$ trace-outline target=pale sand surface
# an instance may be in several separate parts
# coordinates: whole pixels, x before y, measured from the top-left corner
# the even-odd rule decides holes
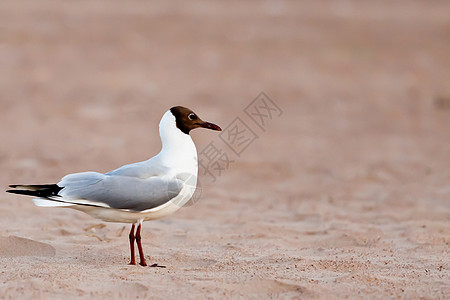
[[[143,160],[156,154],[161,147],[156,126],[164,111],[175,104],[190,107],[205,119],[225,127],[238,115],[260,136],[238,157],[223,144],[216,132],[198,130],[192,134],[199,151],[214,140],[234,161],[215,182],[201,173],[202,194],[196,203],[163,220],[144,223],[143,248],[151,263],[166,265],[167,269],[129,266],[128,225],[103,223],[75,210],[36,208],[28,198],[3,193],[0,198],[0,299],[153,298],[157,299],[206,298],[359,298],[448,299],[450,292],[449,252],[450,232],[450,6],[449,1],[287,1],[245,2],[195,1],[185,8],[180,0],[168,4],[152,2],[86,1],[2,1],[0,12],[0,187],[13,183],[51,183],[71,172],[93,170],[105,172],[127,163]],[[283,115],[268,122],[264,131],[252,124],[242,110],[263,90],[283,109]]]

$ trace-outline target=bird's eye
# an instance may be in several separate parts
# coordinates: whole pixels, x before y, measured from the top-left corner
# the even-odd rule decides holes
[[[188,115],[188,117],[190,120],[194,120],[196,117],[197,116],[193,113],[192,113]]]

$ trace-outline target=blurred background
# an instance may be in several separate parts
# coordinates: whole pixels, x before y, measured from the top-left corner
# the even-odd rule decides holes
[[[179,222],[171,229],[167,223],[151,223],[148,229],[180,230],[180,228],[191,228],[183,222],[199,222],[199,226],[214,226],[192,239],[192,246],[206,239],[201,234],[224,237],[246,250],[261,246],[269,256],[276,249],[303,256],[305,253],[296,252],[309,247],[361,246],[401,249],[403,254],[424,244],[432,248],[422,249],[435,264],[450,241],[450,1],[2,1],[0,4],[0,182],[5,189],[9,183],[52,183],[68,173],[92,170],[106,172],[130,162],[145,160],[161,150],[157,124],[165,111],[174,105],[188,106],[204,119],[225,127],[239,115],[250,125],[244,110],[263,90],[283,111],[282,115],[269,121],[266,128],[253,127],[258,137],[239,157],[224,148],[235,162],[213,183],[200,173],[202,199],[194,206],[183,209],[167,222]],[[31,202],[3,194],[1,212],[3,236],[11,233],[37,238],[54,212],[33,207]],[[216,132],[195,131],[192,135],[199,151],[213,140],[220,142]],[[421,278],[424,292],[439,296],[443,291],[441,283]],[[57,210],[60,216],[69,216],[85,224],[96,222],[78,212]],[[117,240],[119,257],[127,248],[124,236]],[[159,243],[183,248],[168,237],[160,237]],[[72,228],[68,222],[60,220],[58,226]],[[342,243],[342,235],[357,237]],[[21,222],[25,216],[30,224],[25,229]],[[345,297],[345,290],[330,289]]]
[[[364,144],[375,155],[389,156],[391,151],[403,151],[405,159],[424,149],[434,151],[433,159],[449,154],[448,139],[450,100],[449,76],[450,52],[448,15],[450,7],[446,1],[388,1],[375,3],[355,1],[255,1],[228,3],[217,1],[195,1],[188,5],[175,1],[170,2],[140,1],[132,3],[93,1],[4,1],[1,5],[1,65],[0,96],[2,132],[1,164],[22,172],[19,177],[2,173],[2,181],[15,179],[32,180],[39,174],[49,181],[71,169],[111,168],[126,162],[143,159],[159,150],[156,124],[164,112],[173,105],[184,105],[192,108],[204,118],[224,125],[240,113],[262,90],[287,112],[282,119],[269,127],[272,133],[283,136],[295,150],[284,151],[266,139],[260,145],[272,146],[285,154],[311,150],[312,159],[325,155],[337,155],[328,146],[338,147],[342,138],[359,148]],[[384,140],[395,137],[407,144],[408,152],[393,140],[390,144],[394,149],[380,148],[368,141],[375,134]],[[431,145],[430,139],[438,137],[441,146]],[[30,174],[38,165],[47,171]]]

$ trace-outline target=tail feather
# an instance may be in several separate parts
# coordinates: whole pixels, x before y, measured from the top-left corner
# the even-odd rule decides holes
[[[62,187],[60,187],[56,184],[46,184],[42,185],[12,185],[8,186],[15,189],[10,190],[6,190],[6,192],[10,193],[40,197],[46,198],[47,197],[53,196],[57,196]]]
[[[61,207],[74,206],[74,204],[72,203],[68,203],[57,201],[50,200],[42,198],[35,198],[31,200],[33,201],[33,202],[36,206],[45,207]]]

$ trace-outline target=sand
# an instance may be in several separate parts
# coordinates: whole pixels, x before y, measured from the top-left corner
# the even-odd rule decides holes
[[[50,1],[2,1],[0,13],[0,183],[5,190],[12,183],[54,183],[67,173],[92,170],[106,172],[128,163],[144,160],[156,154],[160,148],[157,125],[163,113],[174,104],[190,107],[202,118],[229,129],[222,134],[198,129],[192,135],[200,153],[214,144],[222,157],[230,161],[220,169],[198,175],[201,188],[194,202],[166,219],[144,223],[143,244],[147,259],[167,268],[129,266],[128,225],[100,222],[78,211],[35,207],[29,198],[4,193],[0,197],[0,299],[152,298],[157,299],[241,298],[362,299],[446,299],[450,293],[449,249],[450,235],[450,83],[449,1],[301,1],[234,2],[196,1],[185,7],[184,2]],[[263,91],[277,106],[270,117],[252,120],[246,112],[253,110],[252,102]],[[231,125],[248,126],[247,135],[229,148]]]

